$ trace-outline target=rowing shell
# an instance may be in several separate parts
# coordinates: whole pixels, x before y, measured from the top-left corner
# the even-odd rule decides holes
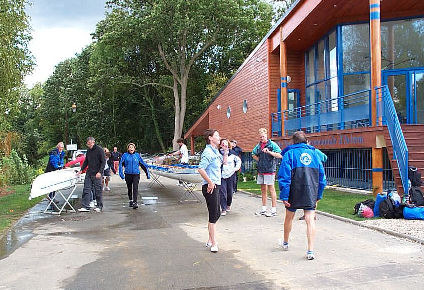
[[[154,174],[173,179],[178,180],[184,181],[190,183],[201,183],[203,180],[199,173],[198,174],[197,170],[182,169],[166,167],[161,167],[156,166],[148,168],[150,169],[148,170],[154,173]]]
[[[80,176],[76,174],[79,168],[71,168],[67,169],[63,169],[42,174],[35,178],[31,186],[31,191],[29,199],[35,198],[40,196],[45,195],[51,192],[67,188],[74,186],[79,180]]]

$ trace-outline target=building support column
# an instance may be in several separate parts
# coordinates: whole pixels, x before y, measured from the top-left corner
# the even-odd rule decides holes
[[[283,31],[281,26],[280,28],[280,67],[281,89],[280,99],[281,109],[281,132],[282,136],[285,136],[284,112],[287,108],[287,99],[288,95],[287,90],[287,54],[285,42],[283,40]]]
[[[377,106],[376,93],[375,88],[381,86],[381,38],[380,15],[380,0],[370,0],[370,34],[371,56],[371,120],[370,125],[373,126],[381,125],[381,122],[377,122]]]
[[[375,88],[381,86],[381,37],[380,14],[380,0],[369,0],[370,16],[370,35],[371,57],[371,115],[370,126],[376,126],[381,125],[381,118],[377,119],[377,101]],[[383,192],[383,148],[372,148],[372,184],[374,197],[378,193]]]
[[[372,148],[372,186],[374,198],[379,193],[383,193],[383,149],[381,148]]]
[[[194,137],[192,134],[190,137],[190,147],[191,155],[194,155],[195,153],[195,146]]]

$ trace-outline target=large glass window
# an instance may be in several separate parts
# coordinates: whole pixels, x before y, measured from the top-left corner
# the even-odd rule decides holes
[[[343,79],[344,91],[344,95],[357,92],[363,90],[369,90],[370,88],[370,75],[371,74],[368,73],[364,74],[345,75]]]
[[[325,44],[324,40],[320,40],[322,41],[319,41],[317,49],[317,81],[322,80],[324,80],[326,76],[325,75],[325,52],[324,54],[325,48]]]
[[[357,24],[353,25],[346,25],[342,27],[343,58],[343,72],[348,73],[354,72],[369,71],[370,69],[370,51],[369,44],[370,40],[369,33],[369,24]]]
[[[424,19],[420,18],[418,19],[409,19],[397,21],[383,22],[381,24],[382,58],[382,70],[415,67],[424,67]]]
[[[310,84],[315,82],[315,76],[314,72],[315,68],[314,65],[315,55],[315,51],[314,47],[311,49],[310,49],[307,55],[307,83]]]

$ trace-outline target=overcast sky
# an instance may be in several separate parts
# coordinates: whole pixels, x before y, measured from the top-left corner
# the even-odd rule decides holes
[[[97,22],[104,18],[106,0],[28,0],[33,4],[27,7],[27,12],[30,17],[30,22],[32,29],[32,40],[29,46],[32,53],[36,61],[36,66],[33,71],[32,75],[26,77],[25,82],[30,88],[37,82],[44,82],[53,73],[55,65],[64,60],[73,56],[78,53],[92,41],[90,34],[95,31],[95,27]]]

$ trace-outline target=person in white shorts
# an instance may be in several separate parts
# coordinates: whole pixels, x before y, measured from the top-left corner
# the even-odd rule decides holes
[[[280,147],[274,142],[268,139],[267,134],[267,130],[264,128],[259,129],[260,141],[255,147],[252,152],[253,158],[258,162],[257,165],[258,174],[257,179],[257,184],[261,184],[262,203],[262,207],[260,211],[255,214],[259,215],[272,216],[276,216],[277,213],[276,208],[276,200],[277,200],[275,188],[276,158],[282,158],[281,151]],[[267,194],[268,190],[270,192],[272,201],[272,207],[270,212],[267,211]]]

